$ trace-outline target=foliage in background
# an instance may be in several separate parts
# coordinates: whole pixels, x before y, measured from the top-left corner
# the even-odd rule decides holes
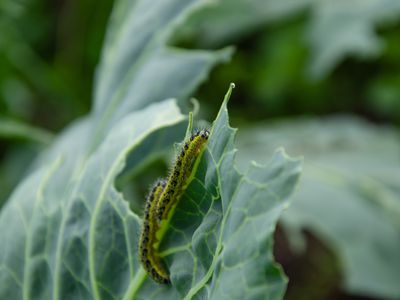
[[[172,285],[158,285],[148,277],[140,265],[137,251],[138,237],[141,224],[139,217],[130,210],[128,203],[113,184],[121,173],[132,174],[153,156],[170,147],[182,135],[184,118],[175,100],[167,98],[176,97],[183,105],[215,64],[228,60],[232,51],[228,48],[216,51],[179,49],[168,46],[166,42],[176,27],[180,26],[198,4],[197,1],[177,0],[161,1],[156,5],[145,0],[134,2],[122,0],[118,2],[113,11],[95,81],[93,107],[89,114],[75,121],[55,139],[49,148],[41,153],[27,176],[17,187],[0,212],[0,237],[3,242],[0,247],[0,299],[189,299],[204,297],[209,299],[282,298],[286,287],[286,278],[272,256],[273,231],[281,213],[288,204],[288,198],[296,185],[300,171],[300,161],[291,159],[279,150],[267,166],[251,165],[244,175],[235,170],[234,130],[229,125],[227,105],[232,85],[211,128],[206,150],[194,168],[194,174],[188,180],[188,184],[161,245],[162,254],[171,272]],[[46,135],[42,131],[3,122],[9,134],[28,136],[27,132],[36,133],[37,139]],[[137,197],[133,202],[142,202]]]
[[[338,254],[343,275],[343,286],[352,293],[394,299],[400,297],[400,289],[398,283],[400,276],[400,258],[398,254],[400,247],[399,233],[400,229],[400,156],[399,132],[392,128],[378,127],[348,116],[328,119],[294,120],[276,124],[260,125],[239,131],[238,145],[243,151],[238,154],[239,166],[253,159],[262,162],[266,152],[271,154],[276,146],[284,146],[291,154],[304,154],[304,175],[291,207],[283,215],[283,225],[288,231],[293,247],[299,251],[305,248],[301,230],[307,229],[314,233]]]
[[[93,70],[97,63],[107,18],[113,1],[109,0],[98,3],[94,1],[69,2],[59,6],[36,0],[11,1],[7,0],[0,3],[0,64],[0,131],[3,138],[7,137],[6,142],[0,142],[0,156],[4,165],[0,170],[0,207],[17,183],[28,172],[26,167],[43,148],[42,139],[33,141],[28,126],[33,125],[32,132],[43,131],[43,127],[49,130],[59,130],[72,120],[88,111],[90,101]],[[25,127],[22,133],[21,126]]]
[[[214,48],[233,42],[239,43],[239,48],[230,66],[221,69],[211,78],[215,84],[212,90],[205,87],[199,94],[199,98],[206,99],[215,98],[223,89],[228,74],[243,88],[238,110],[246,109],[244,117],[260,119],[285,115],[312,114],[326,114],[345,111],[363,115],[374,120],[400,121],[400,108],[399,104],[400,92],[398,87],[400,68],[399,60],[400,50],[398,41],[400,13],[399,2],[395,0],[309,1],[276,0],[263,1],[259,0],[237,1],[220,0],[210,2],[209,6],[199,10],[186,26],[181,29],[174,38],[174,42],[191,47]],[[252,109],[255,105],[264,109]]]
[[[312,17],[309,27],[309,37],[311,45],[311,54],[312,60],[310,66],[310,72],[315,76],[324,76],[346,57],[351,55],[362,58],[377,57],[382,54],[385,48],[385,41],[377,35],[376,30],[379,26],[394,23],[400,19],[400,3],[395,0],[361,0],[339,1],[329,0],[327,1],[316,1],[313,8]]]

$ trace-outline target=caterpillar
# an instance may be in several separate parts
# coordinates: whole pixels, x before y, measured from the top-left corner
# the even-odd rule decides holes
[[[145,270],[156,282],[166,284],[170,283],[169,275],[158,253],[159,241],[156,235],[160,228],[162,220],[167,219],[170,212],[177,204],[187,184],[187,180],[190,176],[192,172],[194,162],[209,138],[209,131],[205,130],[200,130],[191,136],[183,145],[176,159],[173,167],[167,180],[165,179],[158,180],[153,186],[146,200],[142,230],[139,242],[139,253],[141,262]]]
[[[157,218],[159,222],[163,219],[166,219],[172,207],[176,205],[184,189],[187,179],[191,173],[194,161],[201,150],[203,145],[207,142],[210,133],[206,130],[201,130],[192,135],[189,140],[185,142],[177,158],[174,166],[170,175],[166,186],[157,204]]]
[[[152,187],[148,196],[147,197],[144,212],[143,224],[139,242],[139,248],[140,260],[147,273],[157,282],[167,284],[169,283],[169,276],[158,255],[154,246],[156,242],[156,233],[158,229],[158,223],[155,217],[155,211],[157,203],[166,185],[166,181],[160,178]]]

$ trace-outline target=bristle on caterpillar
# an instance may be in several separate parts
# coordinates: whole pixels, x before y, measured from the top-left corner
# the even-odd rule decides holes
[[[178,154],[173,167],[167,180],[158,180],[153,186],[147,198],[144,212],[143,225],[139,243],[139,253],[142,264],[147,273],[158,283],[170,283],[169,275],[158,253],[159,242],[156,235],[160,228],[160,224],[162,220],[167,218],[171,210],[178,202],[188,182],[187,181],[192,172],[194,162],[208,140],[209,136],[209,131],[205,130],[200,130],[193,134],[188,140],[184,142],[180,151]]]

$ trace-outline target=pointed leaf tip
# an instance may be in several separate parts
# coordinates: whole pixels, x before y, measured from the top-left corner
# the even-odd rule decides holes
[[[235,87],[235,84],[234,83],[230,83],[227,93],[225,95],[223,103],[221,107],[221,108],[226,107],[229,100],[231,96],[232,92]]]

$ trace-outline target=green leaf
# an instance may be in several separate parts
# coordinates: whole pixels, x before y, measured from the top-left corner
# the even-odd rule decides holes
[[[131,155],[145,158],[148,153],[134,151],[150,133],[162,136],[175,125],[182,121],[183,117],[173,101],[167,101],[127,116],[115,125],[111,133],[94,153],[84,163],[83,171],[71,180],[65,176],[69,167],[61,157],[49,166],[37,170],[16,190],[0,214],[0,228],[7,229],[0,232],[4,242],[0,248],[0,299],[78,299],[121,298],[130,282],[139,268],[136,249],[139,226],[139,220],[129,209],[128,205],[114,187],[114,179],[122,169],[127,155]],[[67,187],[62,190],[56,190],[62,180]]]
[[[0,215],[0,227],[9,229],[1,232],[0,236],[5,243],[0,249],[1,266],[0,298],[59,299],[147,299],[151,298],[170,299],[184,298],[189,299],[201,297],[207,294],[209,299],[263,299],[267,296],[272,299],[282,299],[286,281],[272,257],[272,236],[277,219],[287,204],[287,199],[294,187],[300,171],[299,161],[288,159],[282,151],[278,152],[268,166],[252,165],[244,176],[233,169],[235,149],[233,145],[234,131],[229,125],[225,101],[212,129],[209,143],[191,181],[178,206],[162,245],[162,249],[172,277],[172,286],[159,285],[147,278],[138,261],[137,246],[140,222],[114,187],[114,180],[121,170],[128,155],[144,157],[147,153],[135,152],[138,146],[149,133],[164,135],[166,130],[174,130],[166,127],[176,124],[183,119],[172,101],[161,103],[127,117],[120,121],[95,153],[89,157],[82,172],[70,183],[65,194],[55,194],[52,185],[62,178],[65,165],[60,158],[50,166],[36,171],[17,190]]]
[[[297,154],[301,153],[305,156],[304,175],[294,198],[293,204],[283,216],[282,220],[292,239],[293,245],[300,249],[304,242],[301,238],[301,230],[305,228],[311,231],[329,246],[338,255],[344,278],[343,286],[346,290],[353,293],[394,299],[400,297],[400,289],[398,283],[400,276],[399,238],[400,226],[400,171],[398,131],[391,128],[377,127],[357,119],[345,117],[323,120],[302,120],[261,126],[244,130],[239,138],[239,146],[243,148],[238,160],[243,164],[250,159],[261,159],[279,145],[287,148],[290,153]]]
[[[286,280],[272,258],[272,236],[279,215],[288,204],[287,200],[297,181],[300,171],[300,161],[287,158],[283,151],[278,151],[267,166],[251,165],[243,176],[234,167],[234,158],[236,150],[233,145],[235,130],[229,126],[225,101],[213,125],[207,148],[194,172],[195,173],[178,205],[165,238],[162,243],[161,250],[171,273],[172,287],[156,285],[151,279],[146,279],[144,273],[132,282],[126,299],[196,299],[200,298],[213,299],[281,299],[285,290]]]

